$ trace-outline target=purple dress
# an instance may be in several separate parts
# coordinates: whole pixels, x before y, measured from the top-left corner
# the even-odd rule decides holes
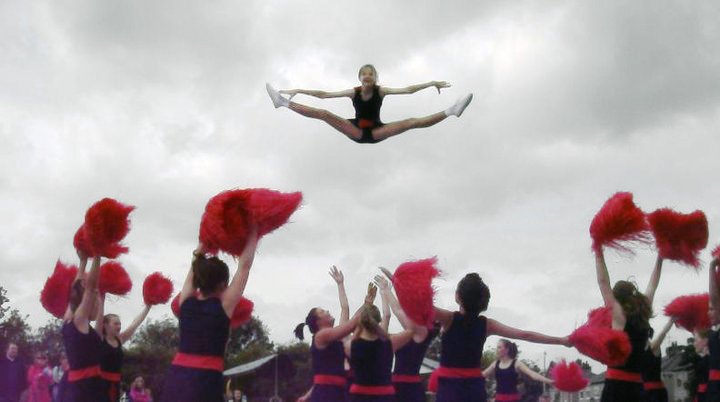
[[[358,337],[351,342],[350,364],[354,373],[354,381],[350,389],[350,402],[391,402],[395,400],[391,374],[393,357],[392,345],[390,340],[380,338],[373,340],[367,340]]]
[[[426,401],[424,389],[419,372],[428,347],[437,334],[436,329],[428,332],[426,337],[422,342],[416,343],[413,339],[395,352],[395,364],[392,378],[396,393],[396,400],[399,402],[422,402]]]
[[[720,402],[720,382],[718,374],[720,374],[720,331],[711,329],[708,333],[708,346],[709,350],[708,367],[708,376],[707,389],[705,395],[705,400],[708,402]]]
[[[67,400],[71,402],[102,401],[100,372],[101,338],[91,327],[87,334],[80,332],[72,321],[63,324],[61,331],[70,369],[68,373],[68,381],[66,393]]]
[[[195,402],[199,401],[220,402],[224,401],[223,382],[223,371],[225,347],[229,335],[230,321],[218,298],[210,298],[202,300],[190,295],[180,307],[179,324],[180,343],[178,351],[165,377],[164,390],[161,400],[171,402]]]
[[[310,400],[311,402],[340,401],[347,401],[346,376],[344,365],[345,356],[343,344],[340,340],[333,341],[324,348],[320,349],[316,347],[314,337],[311,346],[313,381],[313,389]]]
[[[642,377],[645,393],[644,401],[649,402],[668,402],[668,393],[662,381],[661,374],[662,359],[660,355],[655,355],[650,348],[646,348],[643,357]]]
[[[436,397],[436,402],[486,402],[487,398],[484,376],[482,377],[481,363],[482,353],[487,334],[487,321],[484,316],[472,317],[466,317],[459,312],[455,312],[450,326],[441,336],[441,365],[439,369],[438,390]]]
[[[517,388],[519,376],[515,367],[516,361],[514,358],[512,362],[507,368],[501,368],[499,360],[496,363],[495,368],[496,390],[496,400],[509,401],[520,401],[520,395]]]
[[[119,399],[120,391],[119,386],[121,378],[121,370],[124,356],[122,346],[118,338],[118,347],[114,347],[106,341],[102,341],[100,366],[101,370],[101,378],[103,401],[115,402]]]
[[[631,347],[631,352],[625,363],[621,366],[609,367],[606,374],[606,378],[601,397],[601,402],[610,402],[641,401],[643,397],[644,393],[641,375],[643,355],[649,337],[647,329],[643,329],[629,320],[627,320],[624,330],[629,336]],[[613,372],[619,372],[628,375],[637,377],[637,380],[609,378]]]

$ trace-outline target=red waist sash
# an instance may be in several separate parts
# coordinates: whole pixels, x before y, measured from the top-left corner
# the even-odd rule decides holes
[[[375,127],[375,123],[373,120],[363,119],[358,119],[357,123],[359,128],[371,128]]]
[[[391,385],[382,385],[372,386],[366,385],[352,384],[350,388],[350,393],[356,394],[371,395],[391,395],[395,394],[395,388]]]
[[[712,369],[710,370],[709,371],[709,380],[711,380],[715,381],[720,380],[720,370]]]
[[[96,377],[100,375],[100,368],[99,364],[94,366],[87,367],[82,369],[70,370],[68,373],[68,382],[74,382],[93,377]]]
[[[172,362],[173,365],[194,368],[213,370],[222,372],[224,367],[224,361],[222,357],[214,356],[209,356],[186,354],[178,351]]]
[[[707,390],[707,384],[705,383],[700,383],[702,384],[698,384],[697,392],[705,393]]]
[[[520,394],[516,393],[512,394],[502,394],[498,393],[497,395],[496,393],[495,400],[498,401],[520,401]]]
[[[665,387],[663,382],[647,382],[643,384],[645,390],[664,389]]]
[[[392,382],[407,383],[420,383],[422,380],[420,376],[418,375],[392,374]]]
[[[113,372],[103,371],[101,370],[99,374],[101,378],[102,378],[108,381],[115,382],[120,382],[121,378],[121,373],[117,372]]]
[[[481,368],[460,368],[440,366],[436,370],[437,376],[441,377],[454,378],[484,378]]]
[[[347,382],[346,378],[342,376],[337,375],[317,374],[313,376],[313,384],[329,385],[338,386],[345,386]]]
[[[608,369],[606,375],[606,379],[617,380],[623,381],[630,382],[642,383],[642,378],[640,373],[630,372],[625,371],[617,369]]]

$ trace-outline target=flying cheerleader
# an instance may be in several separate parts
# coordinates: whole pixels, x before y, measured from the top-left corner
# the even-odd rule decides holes
[[[447,81],[432,81],[400,88],[391,88],[377,85],[378,73],[373,65],[367,64],[360,68],[358,75],[361,85],[354,88],[331,92],[319,90],[293,89],[276,91],[270,84],[266,84],[266,89],[273,103],[276,108],[284,106],[306,117],[322,120],[354,141],[360,143],[376,143],[411,129],[433,126],[451,115],[460,117],[473,98],[472,92],[461,98],[452,106],[446,110],[428,116],[417,118],[411,118],[385,124],[380,121],[380,110],[384,97],[388,95],[411,94],[426,88],[435,87],[439,93],[441,89],[451,87]],[[355,118],[349,120],[340,117],[327,110],[315,108],[295,102],[290,100],[297,94],[303,94],[323,99],[345,97],[351,98],[355,109]],[[289,94],[289,98],[282,97]]]

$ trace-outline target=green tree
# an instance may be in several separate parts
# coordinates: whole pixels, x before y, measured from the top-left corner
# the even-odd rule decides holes
[[[1,346],[4,353],[8,342],[13,342],[17,344],[19,349],[19,355],[22,361],[28,362],[32,361],[33,347],[34,345],[31,336],[31,328],[27,322],[27,315],[21,315],[17,309],[12,309],[9,315],[6,315],[4,321],[0,323],[0,340],[4,341]]]
[[[6,303],[10,301],[9,300],[5,295],[6,294],[6,290],[1,286],[0,287],[0,320],[1,322],[3,318],[9,307],[3,305]]]
[[[49,360],[51,364],[55,365],[59,363],[60,356],[64,349],[64,347],[61,330],[62,326],[62,319],[53,318],[44,326],[39,328],[37,334],[33,335],[32,340],[34,347],[38,350],[44,351],[48,353]]]
[[[267,329],[259,319],[253,316],[250,320],[241,326],[231,330],[230,336],[226,350],[226,365],[230,367],[249,362],[268,355],[273,352],[274,345],[269,339]]]

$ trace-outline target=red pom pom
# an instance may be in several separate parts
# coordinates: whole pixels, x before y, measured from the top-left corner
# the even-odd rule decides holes
[[[81,254],[86,256],[90,256],[94,253],[88,241],[86,235],[85,226],[83,223],[77,231],[74,237],[73,242],[75,249]]]
[[[611,328],[612,324],[612,307],[601,307],[591,310],[588,314],[588,318],[587,325],[594,327],[600,327]]]
[[[709,299],[709,293],[701,294],[679,296],[672,301],[663,309],[666,315],[674,319],[677,325],[691,332],[697,329],[706,329],[710,327],[710,323],[708,315]]]
[[[179,318],[180,307],[179,304],[179,299],[180,293],[179,293],[172,299],[171,306],[171,310],[176,317]]]
[[[711,254],[713,258],[720,258],[720,245],[713,250]]]
[[[631,351],[631,346],[628,336],[625,332],[604,327],[596,327],[588,325],[583,325],[575,330],[570,336],[569,339],[579,352],[609,366],[615,366],[623,364],[628,357]]]
[[[583,377],[583,372],[580,366],[575,362],[567,363],[564,359],[562,361],[554,365],[550,371],[550,375],[554,382],[555,387],[564,392],[577,392],[583,389],[588,385],[589,381],[588,379]]]
[[[128,250],[114,243],[120,242],[129,232],[129,222],[128,217],[130,213],[135,207],[122,204],[115,200],[109,198],[105,198],[99,201],[89,208],[85,216],[85,237],[90,246],[93,251],[92,255],[98,255],[113,258],[111,255],[119,252],[125,252]]]
[[[590,233],[593,240],[592,248],[597,253],[602,251],[603,246],[614,248],[623,251],[631,251],[621,243],[634,241],[639,242],[649,242],[648,225],[645,214],[633,203],[632,194],[627,192],[619,192],[609,198],[594,218],[590,227]]]
[[[98,291],[103,294],[108,293],[121,296],[129,293],[132,288],[132,282],[129,276],[123,267],[118,263],[114,261],[108,261],[100,266],[100,269],[98,283]]]
[[[236,256],[240,255],[244,249],[247,237],[248,222],[254,222],[258,227],[258,235],[262,236],[276,229],[286,223],[290,216],[298,207],[302,199],[302,194],[298,192],[286,194],[266,189],[244,189],[224,191],[209,200],[202,218],[200,230],[200,240],[208,252],[214,254],[221,250]]]
[[[707,246],[708,238],[708,224],[706,216],[701,210],[688,214],[682,214],[664,207],[653,212],[647,217],[652,230],[660,257],[680,262],[698,268],[699,262],[698,253]]]
[[[437,393],[439,384],[439,382],[438,377],[439,379],[438,370],[436,369],[434,370],[433,370],[428,380],[428,391],[433,393]]]
[[[146,278],[143,284],[143,296],[145,304],[149,306],[167,303],[171,298],[173,290],[173,285],[170,279],[166,277],[159,272],[155,272],[147,277]]]
[[[236,328],[241,326],[250,320],[251,316],[254,306],[253,302],[248,299],[242,296],[240,300],[234,309],[232,315],[230,324],[232,328]]]
[[[41,293],[41,303],[46,310],[58,318],[62,318],[64,315],[69,303],[70,291],[72,284],[77,274],[77,267],[65,265],[58,260],[56,266],[52,275],[47,279],[45,284]]]
[[[399,301],[406,315],[419,325],[432,326],[434,315],[433,298],[434,300],[434,290],[432,286],[432,279],[438,276],[440,272],[435,266],[437,262],[437,257],[427,259],[403,263],[398,267],[393,276],[392,281]]]

